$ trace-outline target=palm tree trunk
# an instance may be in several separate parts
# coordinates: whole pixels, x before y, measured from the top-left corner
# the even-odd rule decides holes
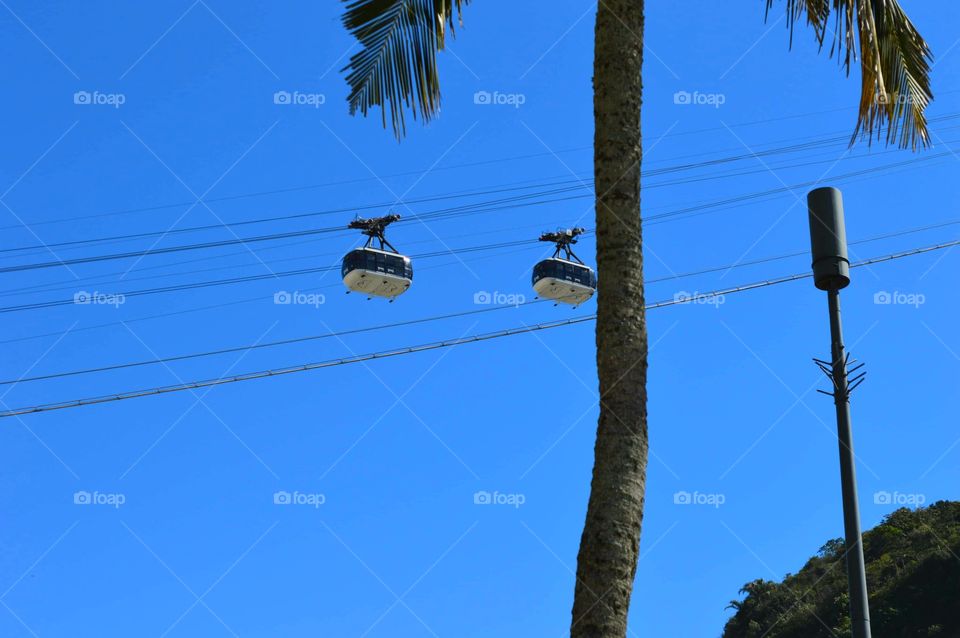
[[[601,400],[590,498],[579,552],[571,634],[573,638],[621,638],[626,635],[628,610],[638,557],[645,488],[645,474],[648,451],[646,412],[647,335],[645,322],[640,219],[640,188],[643,0],[599,0],[595,32],[594,93],[595,136],[594,147],[598,276],[597,359]]]

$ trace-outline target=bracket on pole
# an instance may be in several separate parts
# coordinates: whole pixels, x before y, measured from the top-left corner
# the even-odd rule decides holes
[[[850,359],[850,353],[848,352],[838,367],[846,382],[842,389],[839,380],[835,375],[835,363],[814,358],[813,361],[832,383],[835,392],[829,392],[817,389],[817,392],[847,401],[852,393],[865,379],[866,371],[855,374],[866,365]],[[851,364],[856,364],[850,369]]]

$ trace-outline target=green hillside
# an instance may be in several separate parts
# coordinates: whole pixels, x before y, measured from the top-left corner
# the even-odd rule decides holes
[[[941,501],[919,510],[900,509],[887,516],[881,524],[863,535],[873,635],[877,638],[960,637],[960,502]],[[815,638],[836,636],[842,638],[850,636],[846,574],[843,559],[843,539],[830,540],[795,574],[790,574],[780,583],[760,579],[746,584],[740,591],[746,598],[730,604],[737,611],[724,627],[723,638]]]

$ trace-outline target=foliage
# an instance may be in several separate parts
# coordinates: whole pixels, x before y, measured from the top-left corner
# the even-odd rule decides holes
[[[885,638],[911,638],[933,636],[940,638],[960,638],[960,502],[940,501],[928,507],[912,511],[903,507],[888,515],[881,524],[863,535],[873,635]],[[724,627],[723,638],[847,638],[850,632],[844,544],[842,538],[829,541],[794,575],[789,575],[780,583],[758,579],[747,584],[739,591],[746,597],[730,604],[737,611]]]
[[[343,19],[345,27],[359,42],[361,49],[350,57],[347,80],[351,90],[348,98],[351,114],[359,110],[364,116],[372,106],[380,106],[384,127],[388,104],[393,131],[399,138],[405,131],[404,108],[410,106],[415,119],[418,113],[426,122],[440,110],[440,89],[436,53],[444,48],[447,28],[452,35],[455,12],[459,18],[463,6],[470,0],[352,0],[347,4]]]
[[[876,132],[878,139],[885,124],[888,145],[899,140],[900,147],[915,149],[919,146],[929,146],[930,142],[924,110],[933,99],[930,84],[932,51],[896,0],[786,0],[787,23],[792,37],[795,23],[805,15],[818,43],[822,48],[826,40],[831,39],[830,56],[836,55],[848,76],[852,60],[860,59],[861,89],[858,119],[853,139],[861,132],[866,136]],[[766,0],[768,17],[774,0]],[[830,25],[831,12],[835,23]]]

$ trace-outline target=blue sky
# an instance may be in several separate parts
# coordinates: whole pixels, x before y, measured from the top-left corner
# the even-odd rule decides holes
[[[575,562],[588,493],[597,412],[592,322],[487,342],[264,380],[3,420],[0,504],[0,636],[476,636],[565,635],[570,621]],[[475,2],[441,62],[444,109],[427,128],[408,120],[409,136],[399,144],[377,119],[348,116],[342,69],[352,49],[336,3],[228,3],[212,0],[127,5],[6,0],[0,13],[4,59],[0,213],[4,249],[343,209],[291,220],[162,236],[156,248],[347,224],[354,207],[409,217],[461,205],[567,187],[551,202],[394,226],[390,236],[399,249],[416,254],[534,238],[542,231],[579,223],[591,229],[593,4]],[[703,7],[679,15],[672,3],[648,3],[644,73],[644,214],[648,219],[645,256],[650,301],[731,287],[808,270],[806,254],[748,266],[745,262],[807,250],[804,201],[806,181],[843,188],[850,241],[957,220],[958,101],[958,7],[910,1],[904,5],[934,49],[934,148],[919,156],[877,145],[846,148],[859,88],[799,30],[792,53],[778,9],[765,25],[762,2]],[[833,411],[811,357],[828,355],[826,299],[807,280],[724,296],[721,303],[672,306],[650,311],[650,464],[640,560],[630,618],[632,635],[718,636],[741,584],[797,571],[824,541],[842,534]],[[535,244],[417,259],[413,288],[393,305],[345,295],[336,271],[124,298],[122,304],[75,304],[3,313],[3,380],[239,346],[473,310],[478,292],[533,297],[528,274],[546,247]],[[958,252],[944,250],[858,269],[843,296],[847,344],[870,372],[852,402],[863,520],[868,529],[900,503],[957,498],[960,463],[956,424]],[[537,304],[404,327],[125,370],[0,386],[6,408],[206,379],[589,315],[594,302],[575,310]],[[359,239],[347,232],[4,274],[4,307],[69,299],[82,290],[102,298],[147,288],[334,265]],[[2,267],[151,248],[150,238],[2,253]],[[854,260],[954,240],[956,224],[851,246]],[[735,156],[739,161],[656,174],[659,169]],[[756,159],[757,151],[832,139],[836,140]],[[484,490],[509,503],[476,505],[473,494]],[[282,290],[317,304],[274,304]],[[681,491],[715,504],[675,504]],[[731,264],[739,266],[693,277],[670,277]],[[90,492],[99,503],[74,504],[76,492]],[[275,492],[289,492],[298,503],[274,504]],[[592,236],[577,251],[592,264]]]

